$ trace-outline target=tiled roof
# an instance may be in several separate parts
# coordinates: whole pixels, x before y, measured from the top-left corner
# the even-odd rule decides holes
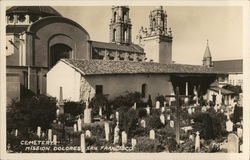
[[[221,89],[221,93],[224,94],[228,95],[229,94],[235,94],[235,93],[229,90],[223,88],[217,87],[213,87],[209,89],[212,90],[218,93],[219,93],[220,88]]]
[[[51,7],[49,6],[14,6],[10,8],[6,11],[6,13],[7,15],[12,14],[36,14],[48,16],[48,15],[53,16],[61,16],[61,14]]]
[[[21,32],[26,31],[29,25],[7,25],[6,28],[6,33],[23,33]]]
[[[236,73],[242,73],[243,71],[243,60],[241,59],[237,60],[229,60],[217,61],[213,61],[214,68],[219,71],[223,72]]]
[[[65,59],[60,60],[62,61],[79,71],[81,74],[86,75],[110,74],[145,74],[149,73],[168,74],[174,73],[195,74],[220,74],[222,73],[218,72],[212,68],[207,67],[205,66],[195,65],[173,64],[163,64],[152,62],[144,62],[124,61],[102,60],[81,60]]]
[[[107,49],[114,50],[126,51],[129,52],[144,53],[143,49],[139,46],[135,44],[125,45],[120,44],[122,45],[120,45],[113,43],[100,42],[96,41],[89,41],[92,43],[92,47],[95,48]]]

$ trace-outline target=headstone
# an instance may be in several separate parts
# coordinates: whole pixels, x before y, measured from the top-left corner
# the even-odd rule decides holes
[[[164,113],[165,111],[165,107],[161,107],[161,113]]]
[[[115,116],[118,122],[119,122],[119,112],[115,112],[117,113],[115,115],[117,116]]]
[[[195,152],[200,152],[200,138],[199,134],[200,134],[197,130],[196,134],[195,143]]]
[[[230,120],[229,119],[226,123],[226,129],[228,132],[232,132],[233,130],[233,122]]]
[[[164,108],[166,108],[167,103],[168,102],[164,101]]]
[[[195,108],[193,106],[192,111],[192,113],[195,113]]]
[[[86,146],[85,141],[85,135],[83,134],[81,134],[80,141],[80,145],[81,151],[82,153],[86,153],[86,147],[85,144]]]
[[[122,134],[122,144],[124,147],[127,143],[127,135],[125,131],[123,131]]]
[[[239,153],[239,140],[238,136],[233,133],[230,133],[228,136],[228,149],[227,147],[228,153]]]
[[[194,135],[192,134],[190,134],[189,137],[190,140],[194,141]]]
[[[158,101],[156,101],[156,109],[160,109],[160,102]]]
[[[214,107],[215,112],[219,111],[218,110],[218,106],[216,104]]]
[[[136,139],[132,138],[131,141],[132,148],[133,147],[135,147],[137,143]]]
[[[52,141],[52,129],[49,129],[48,132],[48,141]]]
[[[102,116],[103,114],[102,113],[102,106],[100,106],[99,109],[99,116],[103,117]]]
[[[237,134],[240,139],[243,135],[243,129],[241,128],[237,128]]]
[[[135,110],[136,110],[136,102],[135,102],[132,108]]]
[[[39,125],[37,128],[37,135],[40,139],[41,135],[41,127]]]
[[[18,129],[16,129],[15,131],[15,135],[17,138],[18,134]]]
[[[119,144],[119,128],[117,124],[114,130],[114,144]]]
[[[154,130],[150,130],[150,139],[155,140],[155,131]]]
[[[77,128],[78,132],[81,132],[82,130],[82,119],[81,121],[80,116],[77,121]]]
[[[56,145],[57,145],[57,135],[53,135],[53,144]]]
[[[110,130],[109,123],[107,122],[104,123],[105,133],[105,137],[106,141],[109,141],[110,139]]]
[[[167,120],[170,120],[171,119],[171,115],[169,113],[167,116]]]
[[[172,120],[170,120],[170,125],[173,129],[174,127],[174,121]]]
[[[206,106],[203,106],[201,110],[202,113],[203,111],[203,113],[207,111],[207,110]]]
[[[192,108],[190,106],[188,109],[188,114],[190,114],[191,116],[192,112]]]
[[[91,137],[91,133],[90,130],[86,130],[85,133],[86,137]]]
[[[146,126],[146,121],[142,119],[140,123],[141,125],[141,127],[145,128]]]
[[[148,106],[146,107],[147,115],[150,115],[150,107]]]
[[[77,132],[77,124],[74,124],[73,129],[74,127],[74,132]]]
[[[45,134],[46,133],[42,132],[42,136],[44,139],[45,135]]]
[[[165,117],[162,113],[160,116],[161,123],[164,125],[165,125]]]
[[[90,108],[85,108],[84,113],[84,123],[91,123],[91,113],[92,109]]]
[[[56,111],[56,116],[59,117],[60,115],[60,111],[59,107]]]
[[[224,114],[224,110],[223,109],[220,110],[222,114],[223,112]]]

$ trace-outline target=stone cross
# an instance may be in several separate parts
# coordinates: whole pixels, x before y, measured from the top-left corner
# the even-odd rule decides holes
[[[124,147],[127,143],[127,135],[125,131],[122,131],[122,144]]]
[[[131,144],[133,148],[135,147],[137,142],[136,139],[132,138],[131,140]]]
[[[74,128],[74,132],[77,132],[77,125],[75,123],[73,127]]]
[[[151,129],[150,132],[150,139],[155,140],[155,131]]]
[[[140,125],[141,123],[141,127],[145,128],[146,126],[146,121],[145,120],[141,120]]]
[[[56,145],[57,145],[57,135],[53,135],[53,144]]]
[[[150,115],[150,107],[148,106],[146,107],[147,115]]]
[[[114,144],[118,144],[119,142],[119,127],[117,124],[114,130]]]
[[[229,119],[226,123],[226,129],[228,132],[232,132],[233,130],[233,122]]]
[[[41,135],[41,127],[39,125],[37,128],[37,135],[40,139]]]
[[[88,103],[90,102],[86,101],[86,107],[84,111],[84,123],[91,123],[91,113],[92,109],[87,107],[90,105]]]
[[[197,130],[196,134],[195,143],[195,152],[200,152],[200,138],[199,134],[200,134]]]
[[[86,130],[85,133],[86,137],[91,137],[91,133],[90,130]]]
[[[160,107],[160,102],[158,101],[156,101],[156,109],[159,109]]]
[[[80,145],[81,151],[82,153],[86,153],[86,148],[85,139],[85,135],[83,134],[81,134],[80,141]]]
[[[81,132],[82,130],[82,119],[81,121],[80,116],[77,121],[77,124],[78,132]]]
[[[165,125],[165,117],[162,113],[160,116],[161,123],[164,125]]]
[[[18,134],[18,129],[16,129],[15,131],[15,135],[17,138]]]
[[[233,133],[230,133],[228,136],[228,149],[227,147],[228,153],[239,153],[239,139],[237,135]]]
[[[104,123],[105,131],[105,137],[106,141],[109,141],[110,139],[110,130],[109,123],[107,122]]]
[[[52,141],[52,129],[49,129],[48,132],[48,141]]]

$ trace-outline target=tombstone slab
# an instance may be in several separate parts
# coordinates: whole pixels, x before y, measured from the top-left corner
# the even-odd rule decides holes
[[[239,139],[237,135],[233,133],[230,133],[228,136],[228,149],[227,147],[228,153],[239,153]]]
[[[110,139],[110,130],[109,123],[107,122],[104,123],[105,133],[105,137],[106,141],[109,141]]]
[[[80,141],[80,145],[81,151],[82,153],[86,153],[86,148],[85,139],[85,135],[83,134],[81,134]]]
[[[150,139],[155,140],[155,131],[154,130],[150,130]]]
[[[156,109],[160,109],[160,102],[158,101],[156,101]]]
[[[127,143],[127,135],[125,131],[123,131],[122,134],[122,144],[124,147]]]
[[[86,130],[85,133],[86,137],[91,137],[91,133],[90,130]]]

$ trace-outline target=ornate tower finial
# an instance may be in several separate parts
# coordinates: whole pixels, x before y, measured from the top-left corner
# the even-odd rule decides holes
[[[116,43],[119,44],[131,44],[131,34],[132,26],[131,21],[129,17],[129,7],[127,6],[113,6],[112,9],[112,16],[110,26],[110,42]]]
[[[206,66],[212,67],[212,58],[209,46],[209,41],[207,38],[206,42],[207,40],[207,44],[205,52],[203,58],[203,65]]]

